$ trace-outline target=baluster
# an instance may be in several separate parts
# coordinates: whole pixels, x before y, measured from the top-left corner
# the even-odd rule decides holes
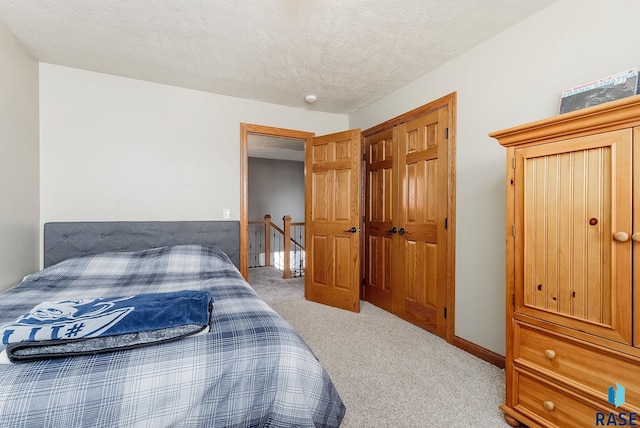
[[[279,238],[279,234],[277,237],[276,235],[276,231],[277,230],[273,229],[273,236],[274,248],[273,265],[279,270],[280,270],[281,258],[276,256],[281,254],[280,247],[281,249],[281,243]]]
[[[264,238],[263,233],[263,224],[254,224],[254,250],[255,266],[263,266],[263,262],[259,259],[262,252]]]
[[[252,224],[249,224],[249,238],[250,236],[249,243],[249,265],[248,267],[250,268],[255,266],[254,254],[255,238],[255,229]]]
[[[303,249],[300,247],[298,247],[298,275],[299,277],[303,276]],[[302,226],[298,226],[298,241],[301,245],[303,241],[302,236]]]
[[[264,222],[265,234],[264,232],[265,240],[265,247],[264,252],[265,256],[265,266],[271,266],[270,241],[270,230],[271,216],[267,213],[264,217]]]
[[[264,243],[265,239],[264,234],[264,224],[257,224],[255,228],[256,238],[258,245],[256,251],[257,266],[264,266],[264,261],[260,262],[260,256],[263,252],[264,248]]]
[[[294,269],[292,274],[293,278],[298,276],[298,245],[294,243],[293,250],[293,255],[294,259],[292,265],[293,263]],[[297,226],[293,226],[292,236],[294,237],[295,242],[299,242],[297,241],[298,235],[298,226],[296,225]]]
[[[283,248],[284,255],[283,266],[284,278],[286,279],[291,278],[291,265],[290,261],[291,233],[290,227],[291,220],[291,216],[285,215],[283,218],[284,225]]]

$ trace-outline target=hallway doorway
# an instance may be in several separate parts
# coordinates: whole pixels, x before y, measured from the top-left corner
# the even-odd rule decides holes
[[[256,158],[272,159],[277,158],[284,160],[288,159],[292,160],[301,155],[304,160],[304,148],[308,139],[312,138],[314,134],[308,132],[241,123],[240,153],[241,159],[241,180],[240,215],[240,270],[245,279],[248,279],[249,256],[249,223],[256,215],[254,211],[250,218],[249,197],[249,157]],[[281,218],[272,217],[274,222],[282,222]],[[259,160],[253,164],[259,165]],[[263,215],[272,213],[261,213]],[[303,217],[300,221],[304,221]]]

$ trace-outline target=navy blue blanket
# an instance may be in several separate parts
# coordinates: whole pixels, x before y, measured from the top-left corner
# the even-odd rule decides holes
[[[40,303],[13,323],[5,325],[0,330],[0,336],[3,345],[7,345],[7,355],[12,362],[18,362],[74,355],[81,355],[125,349],[172,340],[199,333],[208,327],[212,302],[211,294],[206,291],[181,290],[174,292],[144,294],[128,296],[87,299],[75,299]]]

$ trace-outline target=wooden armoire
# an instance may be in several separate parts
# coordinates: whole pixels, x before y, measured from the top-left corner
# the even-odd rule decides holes
[[[502,406],[507,422],[516,427],[521,423],[533,427],[575,427],[604,426],[603,421],[629,422],[629,413],[640,411],[640,97],[635,96],[489,134],[507,149],[506,162],[506,303],[507,325],[506,370],[506,403]]]

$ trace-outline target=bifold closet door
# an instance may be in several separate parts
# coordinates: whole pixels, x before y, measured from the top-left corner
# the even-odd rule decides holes
[[[399,257],[403,262],[402,270],[398,276],[403,287],[395,291],[400,294],[397,298],[399,303],[398,315],[442,337],[446,335],[447,269],[447,240],[446,236],[448,192],[448,157],[447,134],[448,113],[446,109],[440,109],[399,126],[399,147],[398,174],[400,181],[400,194],[398,212],[399,227],[398,232],[400,253]]]
[[[398,245],[396,235],[398,230],[397,217],[398,203],[397,128],[393,128],[381,132],[365,139],[366,168],[365,217],[366,242],[365,249],[365,294],[368,301],[388,311],[393,312],[392,291],[394,281],[392,277],[394,263],[401,263],[397,256],[398,250],[393,247]]]
[[[447,240],[446,231],[448,195],[448,155],[447,134],[448,116],[447,109],[442,108],[390,129],[368,137],[365,141],[366,164],[366,208],[365,295],[370,302],[442,337],[446,336],[447,262]]]

